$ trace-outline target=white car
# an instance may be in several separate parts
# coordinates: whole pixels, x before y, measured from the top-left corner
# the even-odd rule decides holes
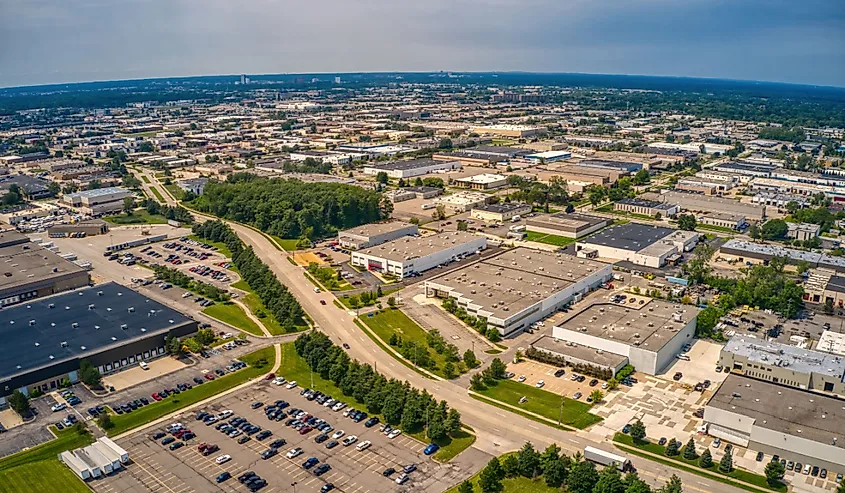
[[[292,449],[286,454],[287,458],[291,459],[296,457],[302,454],[303,452],[302,448],[297,447]]]
[[[351,414],[350,413],[354,411],[354,408],[349,408],[345,410],[342,415],[344,416],[342,417],[347,417]]]
[[[273,383],[278,386],[280,386],[286,383],[286,379],[283,377],[277,377],[277,378],[273,380]]]
[[[233,411],[231,410],[226,410],[218,414],[218,418],[221,419],[226,419],[230,417],[233,413]]]
[[[345,438],[341,443],[345,446],[347,446],[351,445],[356,442],[358,438],[354,435],[350,435]]]
[[[604,383],[603,383],[601,387],[602,389],[606,389],[608,388],[608,384],[606,382]]]
[[[524,375],[520,375],[517,380],[519,382],[525,382],[526,378],[526,376]]]
[[[371,442],[369,441],[364,441],[360,443],[356,448],[358,451],[362,451],[365,450],[371,446]]]
[[[295,381],[291,381],[287,383],[286,388],[288,389],[292,389],[296,387],[297,386],[297,382]]]
[[[338,439],[344,436],[345,434],[346,433],[342,430],[338,430],[334,432],[331,437],[333,439]]]
[[[65,409],[66,407],[67,406],[63,403],[57,403],[51,407],[52,412],[57,412]]]
[[[231,438],[235,438],[241,434],[242,433],[240,430],[236,429],[232,431],[227,435]]]
[[[345,407],[346,407],[346,404],[342,402],[338,402],[333,405],[332,410],[336,412],[339,411]]]
[[[337,401],[334,399],[329,399],[322,405],[325,407],[330,407],[334,405]]]
[[[543,380],[540,380],[534,385],[538,388],[542,388],[545,384]]]
[[[225,454],[216,458],[216,463],[219,464],[223,464],[231,460],[231,456],[227,454]]]
[[[402,431],[398,429],[394,429],[388,434],[388,438],[391,439],[393,439],[397,437],[402,434]]]

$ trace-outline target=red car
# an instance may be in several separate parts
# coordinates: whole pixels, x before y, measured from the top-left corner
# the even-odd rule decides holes
[[[312,428],[309,426],[304,426],[299,430],[299,434],[302,435],[304,435],[312,431]]]
[[[274,373],[269,373],[264,379],[265,380],[272,380],[277,377],[276,376]]]
[[[157,393],[153,393],[151,396],[154,400],[159,401],[163,400],[162,399],[162,397]]]
[[[204,442],[200,444],[197,446],[198,451],[202,452],[206,450],[209,446],[210,445]]]
[[[214,374],[212,373],[208,373],[204,375],[204,379],[205,378],[208,380],[214,380],[215,378]]]
[[[210,444],[203,452],[202,450],[202,455],[204,456],[208,456],[218,451],[219,447],[215,444]]]

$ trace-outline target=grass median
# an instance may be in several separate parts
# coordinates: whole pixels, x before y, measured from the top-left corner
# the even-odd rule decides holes
[[[519,476],[512,478],[505,478],[501,480],[502,488],[498,493],[560,493],[562,488],[554,488],[547,486],[543,478],[533,479]],[[480,471],[468,479],[474,486],[473,491],[481,491],[479,483]],[[460,485],[460,483],[445,491],[445,493],[458,493]],[[506,453],[499,457],[500,463],[508,456],[514,453]]]
[[[367,409],[366,405],[358,401],[354,397],[345,395],[332,381],[323,378],[316,372],[312,373],[306,361],[297,354],[293,343],[286,343],[281,345],[281,364],[277,373],[291,381],[297,381],[300,386],[317,390],[346,402],[347,406],[363,410]],[[442,463],[449,461],[471,445],[475,440],[475,435],[463,431],[453,438],[448,437],[436,442],[442,447],[433,457]],[[421,430],[417,432],[407,434],[425,443],[429,443]],[[383,420],[383,416],[379,416]]]
[[[577,239],[531,231],[526,231],[526,240],[557,246],[565,246],[574,243]]]
[[[259,326],[249,318],[243,310],[237,304],[230,302],[219,303],[209,306],[202,310],[202,313],[254,335],[261,336],[265,335]]]
[[[94,441],[89,433],[79,434],[73,427],[60,431],[55,428],[51,427],[57,438],[28,450],[0,459],[0,493],[16,493],[24,491],[34,493],[51,493],[56,491],[56,485],[61,483],[63,492],[74,493],[90,492],[87,486],[57,459],[57,455],[63,451],[86,446]]]
[[[223,376],[194,387],[184,392],[150,404],[132,412],[121,415],[114,415],[111,419],[114,425],[108,432],[108,436],[115,436],[143,425],[169,414],[218,394],[264,374],[272,368],[275,360],[275,351],[272,345],[244,356],[238,359],[248,364],[247,368]]]
[[[232,287],[239,289],[248,293],[240,299],[260,321],[264,328],[273,335],[282,335],[290,333],[302,331],[308,329],[307,325],[303,320],[300,325],[296,325],[293,330],[287,331],[277,319],[270,310],[269,311],[259,297],[245,281],[242,280],[232,284]]]
[[[153,193],[158,201],[161,203],[166,203],[165,199],[161,193],[155,186],[151,186],[150,189]]]
[[[475,392],[489,399],[501,402],[544,417],[557,423],[559,416],[562,424],[582,429],[601,421],[600,417],[590,413],[591,405],[571,399],[528,385],[510,380],[498,380],[493,384],[481,390],[475,390]],[[520,405],[519,400],[525,396],[528,401]],[[561,399],[564,403],[561,409]]]
[[[227,245],[223,242],[211,241],[200,237],[196,235],[190,235],[186,238],[196,241],[200,243],[206,244],[217,248],[217,252],[226,257],[231,259],[232,255],[230,250]]]

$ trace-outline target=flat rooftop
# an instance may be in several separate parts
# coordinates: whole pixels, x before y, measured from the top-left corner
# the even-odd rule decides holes
[[[81,358],[115,347],[123,346],[134,341],[165,333],[172,328],[179,327],[192,321],[178,312],[122,285],[112,282],[49,297],[40,298],[8,308],[0,309],[0,337],[4,342],[0,346],[0,377],[10,377],[75,358]]]
[[[580,259],[570,255],[530,249],[525,247],[517,247],[474,263],[465,267],[428,280],[425,285],[450,289],[492,313],[498,318],[507,318],[540,301],[545,299],[590,275],[605,268],[608,264],[586,259]]]
[[[576,213],[569,213],[561,212],[549,215],[539,215],[528,219],[528,225],[534,225],[542,227],[555,228],[570,231],[575,231],[591,227],[598,224],[603,224],[610,223],[611,220],[602,217]]]
[[[839,447],[845,449],[845,401],[819,394],[783,386],[734,374],[730,374],[720,386],[707,405],[753,418],[756,426]],[[733,397],[734,392],[741,397]]]
[[[556,339],[550,335],[544,335],[530,345],[536,348],[544,350],[596,364],[604,367],[617,368],[627,361],[627,357],[613,353],[609,351],[603,351],[599,352],[595,349],[576,344],[571,345],[565,341]]]
[[[483,237],[465,232],[445,232],[421,237],[405,237],[362,250],[356,253],[378,257],[397,262],[407,261],[416,258],[421,258],[460,244],[465,244]]]
[[[640,207],[645,207],[658,209],[663,210],[668,210],[674,207],[674,205],[662,202],[659,202],[634,198],[627,198],[621,199],[615,203]]]
[[[506,203],[502,202],[504,203],[490,204],[479,206],[474,208],[474,210],[479,210],[494,213],[505,213],[526,208],[526,207],[530,209],[531,205],[523,203],[518,203],[514,202]]]
[[[588,159],[577,163],[579,166],[586,167],[608,168],[623,171],[627,171],[631,168],[641,168],[643,164],[626,161],[619,161],[600,159]]]
[[[32,242],[27,242],[0,247],[0,291],[32,283],[43,283],[53,278],[64,276],[68,274],[86,272],[82,268],[51,251]]]
[[[699,313],[701,309],[687,305],[680,305],[659,300],[639,297],[645,303],[622,303],[596,302],[563,320],[558,326],[565,329],[584,333],[604,339],[616,341],[630,345],[637,345],[643,349],[658,351]]]
[[[732,338],[727,342],[722,351],[745,357],[750,361],[760,364],[785,367],[795,372],[804,373],[816,373],[835,377],[842,381],[845,370],[845,358],[837,355],[803,349],[797,347],[776,342],[744,337],[739,335]]]
[[[475,175],[457,179],[455,181],[457,182],[473,184],[489,184],[498,182],[503,181],[507,179],[505,175],[486,173]]]
[[[104,196],[116,193],[130,193],[129,190],[117,187],[106,187],[97,189],[87,190],[76,192],[66,195],[67,198],[74,197],[83,197],[92,198],[97,197]]]
[[[372,237],[396,231],[412,226],[411,224],[400,221],[391,221],[387,222],[368,224],[345,230],[339,233],[341,235],[352,235],[364,237]]]
[[[449,161],[436,161],[432,159],[414,159],[412,160],[397,161],[383,164],[367,165],[366,167],[375,169],[388,171],[399,170],[409,170],[434,166],[440,166]]]
[[[580,242],[587,244],[604,246],[618,248],[633,251],[639,251],[665,238],[676,230],[658,226],[653,226],[636,223],[628,223],[622,225],[612,226],[601,231]]]

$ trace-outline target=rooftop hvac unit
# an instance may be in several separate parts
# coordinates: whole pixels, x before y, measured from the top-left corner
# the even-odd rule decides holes
[[[129,307],[128,310],[129,313],[133,313],[135,310],[135,308],[133,307]]]
[[[83,352],[84,351],[88,348],[85,346],[80,346],[80,348]]]
[[[34,326],[36,322],[35,320],[30,320],[29,323],[30,326]]]
[[[62,341],[60,344],[60,346],[65,348],[68,347],[68,343],[66,341]]]
[[[126,324],[121,324],[120,328],[123,330],[126,330],[128,327],[128,325]]]
[[[89,304],[88,306],[88,310],[93,310],[95,307],[95,305],[93,304]]]
[[[54,303],[50,303],[48,306],[48,308],[54,308],[55,306],[55,304]]]
[[[77,322],[73,322],[71,327],[75,329],[79,327],[79,324]]]

